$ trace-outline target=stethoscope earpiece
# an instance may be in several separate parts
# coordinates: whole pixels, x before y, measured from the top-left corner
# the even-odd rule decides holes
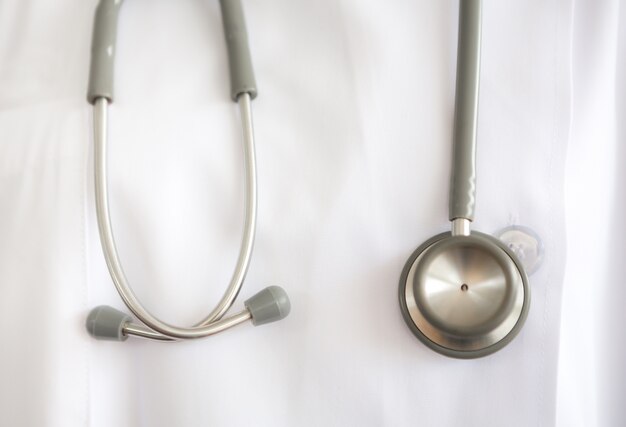
[[[101,305],[92,309],[89,314],[86,321],[86,327],[89,334],[93,337],[100,340],[124,341],[129,337],[124,333],[124,329],[133,319],[127,314],[107,305]]]
[[[271,286],[262,290],[244,302],[244,306],[250,311],[252,324],[258,326],[280,320],[286,317],[290,312],[291,308],[291,304],[286,292],[281,287],[275,286]]]

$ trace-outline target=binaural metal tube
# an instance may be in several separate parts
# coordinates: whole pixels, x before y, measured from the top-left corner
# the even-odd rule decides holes
[[[107,114],[108,100],[103,97],[96,98],[94,106],[94,146],[96,211],[101,243],[106,263],[115,286],[122,299],[131,312],[153,331],[150,331],[136,325],[128,324],[125,329],[128,334],[161,340],[169,338],[182,339],[199,338],[217,333],[241,323],[251,317],[248,310],[225,319],[221,319],[232,305],[240,290],[248,268],[253,247],[256,221],[257,184],[256,179],[256,167],[250,98],[248,94],[241,94],[238,99],[241,110],[241,114],[244,144],[245,170],[245,217],[242,244],[234,273],[226,292],[211,313],[201,322],[190,328],[179,327],[163,322],[151,314],[139,301],[127,281],[117,250],[111,224],[108,200],[106,144],[107,146]]]
[[[128,336],[132,335],[138,337],[154,340],[171,342],[178,341],[177,339],[169,337],[154,331],[143,325],[128,323],[123,328],[123,333]],[[218,333],[222,331],[251,319],[251,313],[246,309],[228,318],[220,320],[214,323],[215,328],[214,333]]]
[[[476,168],[475,164],[476,150],[476,135],[478,111],[478,99],[480,68],[481,27],[481,0],[460,0],[459,31],[457,62],[457,71],[452,171],[451,175],[449,209],[449,219],[464,218],[471,221],[474,219],[476,184]]]
[[[221,300],[212,311],[199,325],[206,325],[222,317],[233,304],[238,295],[245,277],[251,257],[255,238],[257,210],[257,180],[255,146],[251,106],[251,96],[247,93],[243,93],[237,98],[240,109],[243,136],[245,180],[245,215],[244,230],[240,252],[233,276]]]

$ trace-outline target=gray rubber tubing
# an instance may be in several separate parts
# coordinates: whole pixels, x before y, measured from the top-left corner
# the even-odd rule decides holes
[[[453,159],[450,188],[449,217],[451,221],[457,218],[474,219],[476,184],[475,158],[476,154],[476,137],[480,67],[481,25],[481,0],[460,0],[456,93],[454,128]]]
[[[257,88],[252,65],[243,10],[240,0],[220,0],[223,24],[228,53],[230,75],[231,91],[231,97],[236,102],[239,95],[243,93],[249,93],[251,100],[257,96]]]
[[[90,73],[87,99],[89,103],[94,104],[96,99],[100,97],[107,98],[109,102],[113,102],[114,76],[114,65],[116,46],[116,39],[119,10],[122,4],[123,0],[100,0],[95,13],[92,39]],[[257,96],[257,88],[254,76],[248,42],[243,10],[240,0],[220,0],[224,31],[228,53],[232,99],[236,102],[239,95],[243,93],[249,93],[252,100]]]
[[[114,74],[114,64],[116,45],[116,39],[118,15],[123,0],[100,0],[95,13],[92,38],[90,72],[87,99],[89,103],[94,104],[96,99],[100,97],[107,98],[109,102],[113,102]]]

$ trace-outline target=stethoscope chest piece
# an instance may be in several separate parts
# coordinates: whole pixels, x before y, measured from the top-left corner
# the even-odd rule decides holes
[[[450,232],[437,235],[418,248],[408,260],[402,273],[399,288],[400,304],[405,321],[413,333],[427,346],[444,355],[460,358],[474,358],[491,354],[506,345],[520,330],[527,315],[529,304],[528,281],[525,273],[514,254],[503,243],[488,235],[473,231],[470,235],[453,236]]]
[[[432,350],[451,357],[468,359],[489,355],[504,347],[515,337],[522,327],[528,314],[530,295],[527,276],[519,259],[509,247],[516,248],[512,241],[509,245],[489,235],[469,230],[474,217],[476,197],[476,138],[480,65],[481,23],[481,0],[464,0],[459,2],[459,43],[457,53],[457,76],[450,193],[448,218],[451,222],[451,231],[437,235],[424,243],[411,255],[402,272],[399,287],[399,302],[404,319],[413,333]]]

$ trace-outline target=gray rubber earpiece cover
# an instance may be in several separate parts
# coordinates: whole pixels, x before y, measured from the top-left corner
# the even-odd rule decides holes
[[[116,36],[119,10],[123,0],[101,0],[96,9],[94,20],[91,51],[91,58],[87,99],[89,103],[94,104],[96,99],[100,97],[107,98],[111,103],[113,100],[114,76],[114,63],[116,47]]]
[[[231,96],[234,101],[237,101],[238,96],[243,93],[248,93],[253,100],[257,95],[257,88],[253,70],[243,10],[240,0],[220,0],[223,24],[228,53],[230,75],[231,91]]]
[[[97,339],[102,340],[124,341],[128,338],[123,332],[124,325],[132,321],[131,317],[125,313],[106,305],[102,305],[92,309],[87,318],[86,323],[87,330],[91,336]]]
[[[252,318],[252,323],[256,326],[280,320],[284,318],[289,314],[291,307],[289,299],[286,293],[281,287],[275,286],[270,286],[259,292],[244,302],[245,307],[250,311]]]

